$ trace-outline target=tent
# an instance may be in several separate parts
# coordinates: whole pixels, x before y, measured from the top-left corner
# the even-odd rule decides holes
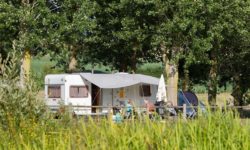
[[[197,112],[198,111],[191,106],[196,106],[200,107],[200,108],[203,113],[206,112],[205,105],[200,101],[199,101],[197,97],[193,92],[189,91],[179,91],[178,94],[178,106],[183,106],[185,103],[187,107],[186,111],[187,115],[187,117],[192,118],[196,116]]]
[[[183,106],[185,103],[187,107],[186,111],[187,115],[188,118],[192,118],[196,116],[196,110],[191,106],[197,106],[198,104],[198,99],[196,95],[192,92],[188,91],[179,91],[178,94],[178,106]]]
[[[195,106],[199,105],[198,104],[198,99],[196,95],[192,92],[188,91],[179,91],[178,94],[178,106],[183,106],[183,104],[187,104],[187,106],[190,102],[190,105]]]

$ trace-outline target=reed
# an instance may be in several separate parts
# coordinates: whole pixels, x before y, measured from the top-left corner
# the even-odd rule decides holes
[[[175,121],[166,120],[165,122],[159,121],[154,121],[146,119],[142,121],[138,120],[127,121],[117,124],[109,120],[105,119],[97,121],[90,118],[88,121],[81,119],[54,119],[50,118],[38,120],[22,120],[19,129],[10,137],[10,130],[5,130],[0,127],[0,147],[3,149],[71,149],[239,149],[246,150],[250,149],[250,127],[249,129],[250,122],[246,120],[242,122],[238,115],[231,111],[225,112],[217,111],[193,120],[184,120],[180,118]]]

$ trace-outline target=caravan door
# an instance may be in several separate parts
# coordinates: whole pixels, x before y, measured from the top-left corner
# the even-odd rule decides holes
[[[92,106],[100,106],[101,102],[101,89],[97,86],[93,84],[92,85],[92,94],[91,92],[92,100],[91,104],[92,102]],[[101,111],[97,108],[92,107],[92,113],[96,113]]]

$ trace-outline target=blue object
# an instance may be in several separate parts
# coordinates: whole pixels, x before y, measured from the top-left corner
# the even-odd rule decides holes
[[[186,111],[187,117],[192,118],[195,116],[196,116],[196,112],[194,108],[191,106],[198,106],[198,100],[197,96],[193,93],[191,92],[187,92],[179,91],[178,94],[178,106],[183,106],[183,104],[186,104],[187,108]]]
[[[114,122],[115,120],[115,123],[121,123],[122,121],[122,117],[120,113],[118,113],[120,112],[116,113],[115,118]]]
[[[132,112],[132,105],[128,103],[126,106],[126,112]]]
[[[133,109],[132,111],[132,105],[130,103],[126,103],[126,112],[125,117],[126,119],[131,118],[132,114]]]
[[[200,101],[199,102],[199,107],[202,113],[206,114],[207,112],[205,106],[205,104]]]

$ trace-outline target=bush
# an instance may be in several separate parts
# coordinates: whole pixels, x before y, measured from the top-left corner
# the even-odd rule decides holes
[[[1,81],[0,88],[0,123],[4,129],[7,129],[14,132],[19,129],[20,123],[24,120],[38,120],[43,114],[45,110],[45,106],[41,100],[37,98],[38,89],[35,83],[31,81],[26,81],[26,84],[22,87],[20,84],[19,74],[20,62],[20,57],[14,53],[10,53],[8,57],[4,60],[0,59],[1,64],[0,65],[0,83]]]

